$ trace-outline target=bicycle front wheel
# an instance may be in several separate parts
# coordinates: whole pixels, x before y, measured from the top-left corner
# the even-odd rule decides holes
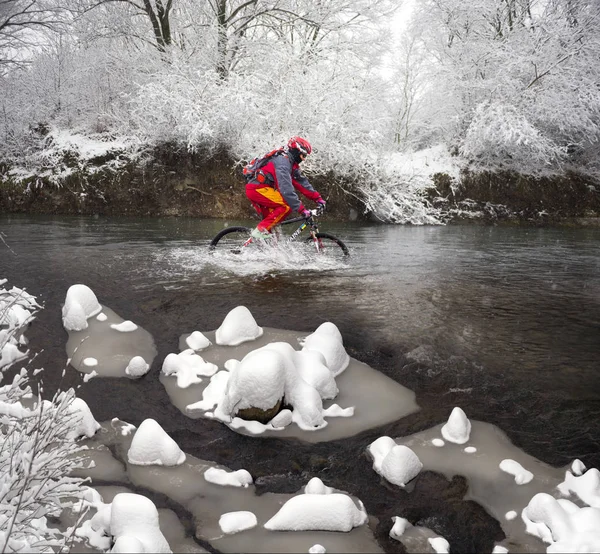
[[[228,227],[219,232],[212,240],[209,246],[209,251],[212,252],[216,250],[238,254],[240,253],[250,238],[251,229],[243,226],[237,226],[235,227]]]
[[[313,247],[315,251],[321,255],[324,255],[335,258],[345,258],[351,254],[345,244],[339,238],[327,233],[316,233],[314,240],[312,236],[306,240],[307,245]]]

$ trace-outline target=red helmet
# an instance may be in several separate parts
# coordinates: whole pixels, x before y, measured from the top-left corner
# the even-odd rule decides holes
[[[290,149],[294,149],[298,150],[302,154],[307,155],[311,154],[312,148],[310,144],[307,140],[303,138],[298,136],[293,136],[295,137],[290,138],[286,146]]]

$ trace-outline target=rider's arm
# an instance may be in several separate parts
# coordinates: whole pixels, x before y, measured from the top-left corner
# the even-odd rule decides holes
[[[295,190],[292,180],[292,163],[287,156],[280,155],[275,157],[272,161],[274,166],[277,185],[282,196],[291,209],[296,212],[301,212],[304,208],[304,207]]]
[[[321,198],[320,193],[315,190],[312,186],[309,181],[301,172],[299,168],[295,168],[292,173],[292,183],[295,189],[308,198],[315,201]]]

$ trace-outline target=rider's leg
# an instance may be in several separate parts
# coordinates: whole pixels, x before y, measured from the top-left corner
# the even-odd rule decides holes
[[[271,187],[264,187],[254,189],[246,188],[246,195],[258,211],[257,205],[260,209],[260,212],[264,219],[257,225],[257,229],[261,232],[270,232],[271,228],[280,222],[291,212],[291,208],[287,204],[279,192]]]

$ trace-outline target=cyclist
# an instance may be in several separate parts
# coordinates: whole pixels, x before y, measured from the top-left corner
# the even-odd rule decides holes
[[[246,195],[258,213],[263,219],[251,233],[253,238],[264,240],[269,237],[272,227],[280,222],[294,210],[306,218],[311,217],[311,212],[305,207],[299,198],[297,191],[318,204],[324,209],[326,204],[319,193],[311,185],[308,180],[300,171],[299,165],[312,151],[310,143],[302,137],[296,136],[289,139],[287,146],[274,151],[266,155],[259,163],[259,167],[248,180],[246,187]]]

